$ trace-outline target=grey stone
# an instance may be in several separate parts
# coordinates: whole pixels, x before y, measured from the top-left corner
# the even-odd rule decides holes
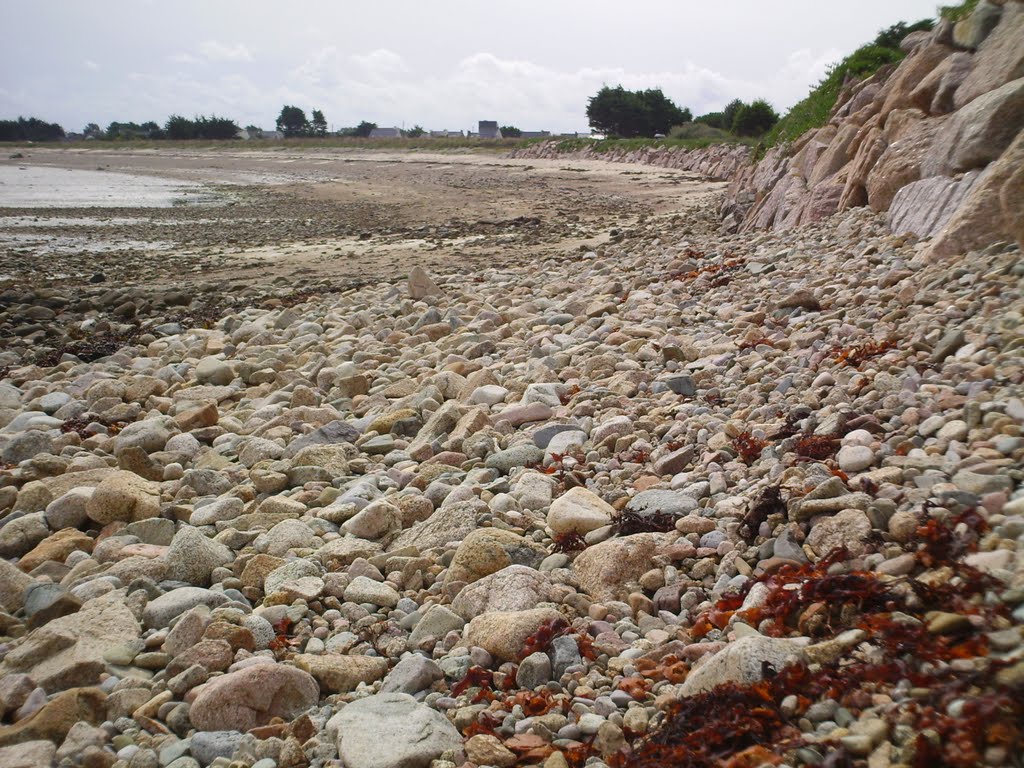
[[[51,436],[45,432],[37,430],[32,430],[15,436],[6,443],[0,455],[0,462],[11,464],[18,464],[42,453],[52,453],[53,443]]]
[[[426,609],[423,615],[410,634],[407,645],[411,648],[415,648],[428,638],[442,639],[449,631],[461,631],[465,624],[465,620],[446,606],[435,604]]]
[[[729,644],[702,663],[693,668],[679,689],[680,696],[690,696],[708,691],[717,686],[726,683],[745,685],[757,682],[763,678],[765,663],[779,671],[791,660],[803,659],[801,648],[788,639],[775,639],[756,634],[744,637]]]
[[[518,687],[531,690],[550,681],[552,677],[552,661],[546,653],[536,652],[526,657],[519,665],[516,676],[516,683]]]
[[[168,567],[167,578],[188,583],[197,586],[208,586],[214,569],[234,561],[234,554],[230,548],[205,536],[196,528],[189,526],[182,526],[172,540],[165,557]]]
[[[698,502],[693,498],[683,493],[667,490],[649,490],[640,492],[629,501],[626,507],[629,511],[637,513],[642,516],[648,516],[659,512],[679,517],[698,509]]]
[[[198,760],[201,765],[208,766],[218,758],[230,758],[240,744],[243,737],[242,733],[238,731],[197,731],[190,738],[190,751],[192,756]]]
[[[229,598],[223,592],[216,592],[198,587],[191,586],[174,589],[149,602],[143,612],[143,618],[145,625],[149,628],[161,628],[169,626],[171,621],[194,606],[202,604],[212,608],[229,602]]]
[[[496,453],[488,457],[485,462],[486,467],[498,470],[505,474],[509,473],[512,469],[538,463],[543,460],[543,451],[533,444],[520,444]]]
[[[439,712],[419,703],[409,695],[397,693],[383,693],[361,699],[348,704],[329,721],[327,728],[328,737],[336,739],[340,757],[348,768],[425,768],[447,751],[460,751],[462,746],[462,737],[452,724]]]
[[[567,668],[571,666],[581,664],[582,660],[576,639],[573,635],[566,635],[552,639],[550,651],[552,677],[557,680],[565,673]]]
[[[436,681],[443,678],[443,673],[440,667],[433,661],[418,654],[412,654],[398,662],[384,680],[380,689],[380,693],[397,693],[414,694],[427,689]]]
[[[303,449],[311,446],[341,443],[355,443],[361,432],[352,423],[342,420],[335,420],[324,425],[307,434],[294,439],[288,446],[285,452],[285,457],[290,458],[295,456]]]
[[[696,393],[696,385],[692,377],[685,375],[673,376],[665,380],[665,383],[672,392],[678,395],[686,397],[693,397]]]

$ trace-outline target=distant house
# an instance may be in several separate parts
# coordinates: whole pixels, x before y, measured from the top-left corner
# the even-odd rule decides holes
[[[372,129],[369,138],[374,139],[397,138],[401,138],[402,134],[401,129],[394,127],[386,127],[382,128],[376,128]]]
[[[463,131],[450,131],[445,129],[443,130],[433,130],[428,133],[431,138],[463,138],[465,134]]]
[[[478,121],[478,137],[484,139],[501,139],[502,135],[498,125],[497,121]]]
[[[551,136],[551,132],[543,130],[541,131],[522,131],[520,137],[525,139],[540,138],[547,138]]]
[[[262,138],[266,139],[277,140],[284,139],[285,137],[283,132],[275,130],[271,131],[262,131]]]

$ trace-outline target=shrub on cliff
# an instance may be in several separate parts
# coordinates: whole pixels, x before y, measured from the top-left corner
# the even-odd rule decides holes
[[[768,146],[793,141],[809,129],[824,125],[835,104],[847,75],[859,79],[870,77],[884,65],[897,62],[904,57],[901,51],[872,44],[861,47],[838,64],[830,67],[825,77],[806,98],[794,105],[789,111],[775,126],[765,139]]]

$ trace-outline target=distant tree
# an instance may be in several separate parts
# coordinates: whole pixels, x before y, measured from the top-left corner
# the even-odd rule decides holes
[[[667,134],[673,126],[689,122],[692,116],[688,109],[681,109],[665,96],[660,89],[650,89],[643,91],[628,91],[620,85],[614,88],[605,86],[588,101],[587,114],[590,126],[599,132],[622,137],[652,137],[656,134]]]
[[[766,100],[758,99],[751,103],[742,105],[736,113],[732,125],[732,133],[741,136],[759,136],[768,132],[779,121],[779,116]]]
[[[724,112],[713,112],[698,116],[694,118],[694,123],[703,124],[710,127],[721,130],[728,130],[725,121]]]
[[[405,132],[407,137],[412,138],[418,138],[422,136],[426,133],[425,129],[419,125],[414,125],[412,128]]]
[[[520,138],[523,132],[517,127],[509,125],[499,127],[501,133],[504,138]]]
[[[0,120],[0,141],[54,141],[64,138],[66,132],[59,124],[46,122],[34,117],[26,119],[20,116],[17,120]]]
[[[740,99],[734,99],[726,105],[722,112],[724,124],[722,127],[726,130],[732,131],[736,116],[745,105]]]
[[[289,105],[285,105],[282,109],[276,121],[276,128],[283,133],[285,137],[307,136],[310,128],[304,110],[298,107]]]
[[[372,131],[378,127],[376,123],[369,122],[364,120],[352,131],[352,136],[363,137],[369,137]]]
[[[165,130],[167,138],[174,140],[187,140],[197,138],[197,132],[195,122],[179,115],[171,115],[167,120],[165,124]]]
[[[311,131],[313,135],[321,137],[326,136],[328,128],[327,122],[323,114],[320,110],[314,109],[312,112],[311,127]]]
[[[263,139],[263,130],[253,124],[246,126],[245,130],[249,133],[250,138],[257,139]]]
[[[645,111],[647,123],[647,131],[645,135],[668,134],[673,126],[684,124],[692,121],[692,114],[688,108],[680,108],[664,95],[660,89],[650,89],[642,92],[641,101]]]
[[[225,140],[237,138],[239,127],[233,120],[212,115],[210,117],[200,116],[194,119],[196,138],[214,140]]]
[[[139,125],[139,129],[144,138],[153,139],[165,139],[165,134],[162,128],[154,121],[148,121]]]
[[[209,117],[199,116],[191,120],[178,115],[171,115],[165,124],[166,136],[171,139],[178,140],[203,139],[210,140],[224,140],[236,138],[239,128],[233,120],[217,117],[213,114]]]
[[[107,127],[105,132],[108,139],[115,140],[127,140],[141,138],[141,130],[138,124],[133,122],[128,122],[112,121]]]
[[[104,133],[97,123],[88,123],[83,130],[84,137],[88,139],[100,139],[104,137]]]
[[[900,43],[905,37],[913,32],[920,31],[930,31],[935,23],[929,19],[923,19],[913,24],[909,25],[904,22],[900,22],[880,31],[875,39],[874,44],[881,47],[895,49],[899,49]]]

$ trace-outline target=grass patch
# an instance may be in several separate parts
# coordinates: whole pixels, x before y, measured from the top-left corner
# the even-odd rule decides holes
[[[897,49],[870,44],[862,47],[830,69],[827,75],[811,92],[807,97],[795,105],[769,133],[765,140],[766,147],[794,141],[808,130],[825,125],[835,104],[847,75],[860,79],[870,77],[883,66],[900,61],[903,57],[902,52]]]
[[[956,22],[968,17],[974,10],[977,5],[979,0],[966,0],[958,5],[944,6],[940,7],[939,12],[941,18],[948,20],[952,22]]]

